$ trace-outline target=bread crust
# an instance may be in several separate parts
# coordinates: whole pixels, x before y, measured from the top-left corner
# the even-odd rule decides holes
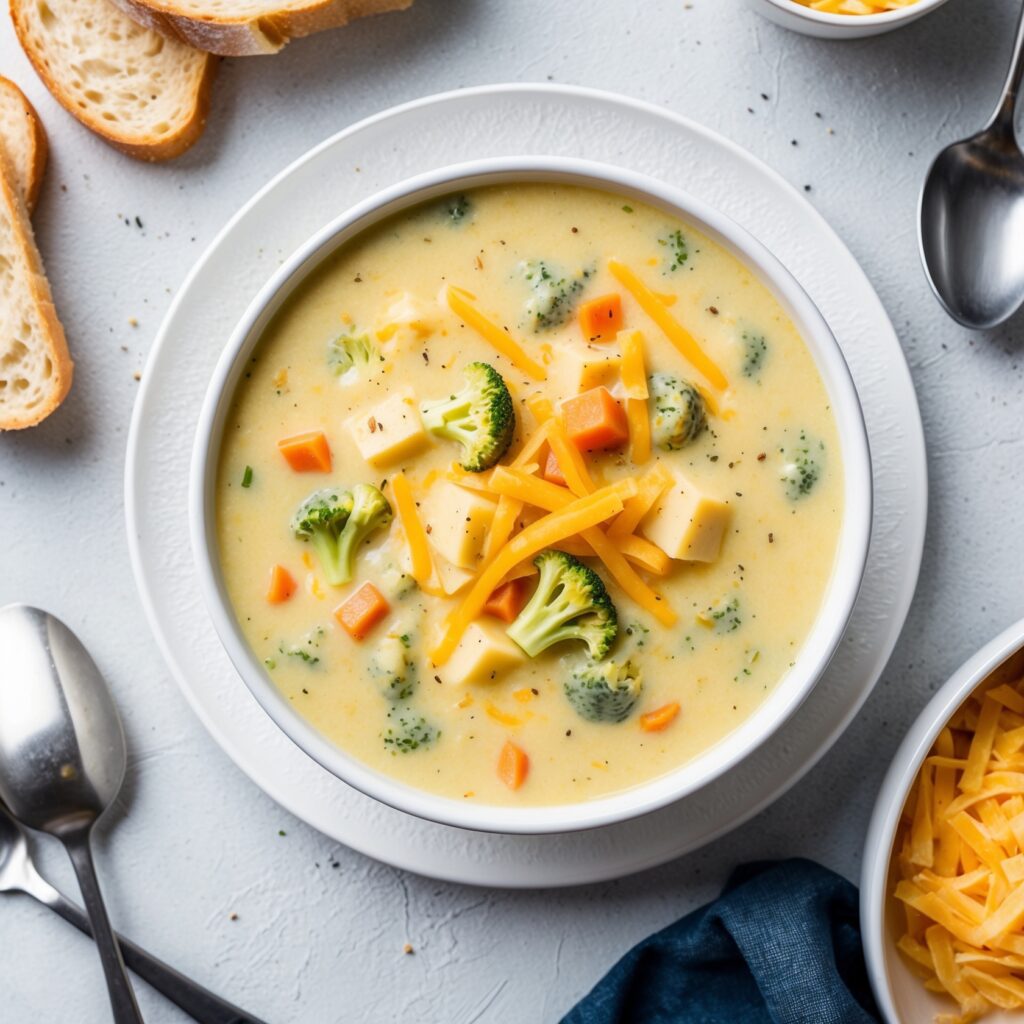
[[[49,146],[47,133],[35,108],[17,85],[7,78],[0,76],[0,88],[11,93],[24,112],[25,117],[30,129],[31,140],[30,164],[27,179],[24,183],[24,201],[29,214],[34,211],[42,185],[49,154]]]
[[[58,317],[24,202],[14,182],[13,173],[4,156],[0,154],[0,202],[12,219],[17,243],[26,262],[26,286],[40,319],[53,372],[53,385],[44,401],[27,415],[11,415],[5,419],[0,413],[0,431],[22,429],[33,426],[45,419],[62,403],[72,384],[74,365],[69,354],[63,327]]]
[[[159,162],[175,158],[183,153],[197,141],[204,131],[210,108],[212,86],[218,61],[208,53],[203,54],[203,70],[196,92],[195,102],[189,116],[172,136],[144,138],[119,133],[106,122],[79,108],[72,95],[58,78],[52,75],[42,56],[31,43],[30,34],[21,13],[21,5],[29,0],[9,0],[10,13],[19,42],[41,80],[57,101],[73,116],[102,139],[122,152],[137,159],[152,162]]]
[[[307,0],[302,7],[257,17],[212,15],[201,17],[184,13],[176,0],[112,0],[118,7],[144,25],[201,50],[223,56],[248,56],[276,53],[291,40],[328,29],[340,27],[357,18],[375,14],[407,9],[414,0]]]

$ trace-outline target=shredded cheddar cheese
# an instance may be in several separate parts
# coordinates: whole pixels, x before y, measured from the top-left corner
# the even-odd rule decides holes
[[[530,357],[509,333],[485,316],[473,303],[473,294],[449,285],[445,290],[446,301],[453,312],[511,362],[517,368],[535,380],[542,381],[547,378],[547,372],[545,368]]]
[[[630,435],[630,452],[633,463],[639,465],[647,462],[651,454],[651,435],[648,411],[648,387],[643,334],[636,329],[619,334],[622,355],[621,360],[621,379],[626,398],[625,409]]]
[[[392,477],[391,484],[396,509],[403,528],[411,559],[411,575],[422,588],[430,582],[434,570],[427,536],[418,512],[408,479],[402,472],[398,472]]]
[[[676,615],[665,600],[638,576],[626,561],[624,547],[621,542],[612,542],[601,529],[594,526],[580,531],[580,536],[590,550],[600,558],[618,585],[638,604],[667,626],[676,622]],[[512,470],[496,467],[492,475],[492,483],[497,491],[541,507],[553,512],[566,507],[574,499],[565,488]],[[632,537],[629,546],[635,554],[639,553],[640,560],[652,562],[658,570],[667,571],[668,557],[655,546],[641,538]],[[591,553],[584,548],[583,555]],[[566,550],[564,542],[561,549]]]
[[[888,11],[896,11],[914,5],[918,0],[794,0],[799,4],[821,12],[850,15],[865,15],[882,13]]]
[[[622,511],[623,502],[635,493],[636,483],[627,480],[603,488],[584,498],[577,499],[558,511],[543,517],[524,529],[511,540],[477,578],[461,604],[446,621],[441,639],[430,654],[436,667],[445,664],[470,623],[480,615],[489,596],[508,571],[520,562],[568,537],[574,536]]]
[[[575,494],[580,497],[593,492],[596,487],[588,471],[585,460],[577,447],[569,439],[561,420],[556,418],[549,421],[548,442],[569,488]]]
[[[651,318],[688,362],[703,375],[711,386],[720,392],[728,389],[728,380],[716,363],[707,355],[690,332],[672,315],[658,297],[628,266],[612,258],[608,264],[611,273],[633,296],[647,315]]]
[[[899,877],[894,894],[905,910],[905,925],[897,946],[929,990],[949,994],[959,1005],[959,1014],[941,1017],[950,1024],[966,1024],[995,1009],[1024,1010],[1024,758],[1021,754],[1024,736],[1019,709],[1024,710],[1024,682],[1003,683],[978,690],[965,703],[938,737],[921,768],[898,831],[895,852]]]

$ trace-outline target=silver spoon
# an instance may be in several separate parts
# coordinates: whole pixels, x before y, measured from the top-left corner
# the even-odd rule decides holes
[[[259,1020],[225,1001],[119,935],[118,941],[126,963],[131,969],[200,1024],[263,1024]],[[87,935],[92,935],[88,918],[83,911],[40,876],[33,863],[24,831],[0,803],[0,892],[23,892],[49,908]]]
[[[0,609],[0,798],[17,820],[30,827],[53,834],[64,844],[74,866],[105,974],[115,1024],[142,1024],[142,1020],[103,901],[94,867],[90,842],[93,826],[117,796],[126,770],[126,748],[121,723],[109,692],[93,660],[76,636],[62,622],[42,611],[23,605],[10,605]]]
[[[1014,314],[1024,302],[1024,157],[1017,143],[1014,122],[1019,89],[1024,75],[1024,10],[1016,34],[1012,59],[1000,103],[988,124],[979,134],[945,148],[931,165],[922,191],[919,212],[921,254],[931,287],[950,316],[966,327],[981,329],[992,328]]]

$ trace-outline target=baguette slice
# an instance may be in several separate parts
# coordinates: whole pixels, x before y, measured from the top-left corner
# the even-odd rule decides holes
[[[409,8],[414,0],[114,0],[117,5],[144,24],[201,50],[225,56],[257,55],[277,52],[291,39],[342,26],[359,17]]]
[[[43,125],[31,103],[13,82],[0,75],[0,149],[13,170],[16,183],[29,213],[34,210],[44,175],[48,154],[48,141]]]
[[[23,200],[17,186],[14,172],[5,158],[0,157],[0,430],[20,429],[37,424],[55,410],[67,394],[72,382],[73,365],[68,353],[63,329],[57,315]]]
[[[19,41],[47,88],[69,112],[106,141],[135,158],[158,161],[177,157],[201,136],[209,109],[209,94],[215,68],[214,58],[138,24],[107,0],[10,0],[10,12]]]

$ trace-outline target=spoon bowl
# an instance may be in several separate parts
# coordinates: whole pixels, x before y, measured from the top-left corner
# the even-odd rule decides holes
[[[966,327],[988,329],[1010,318],[1024,301],[1024,157],[1014,140],[997,131],[986,131],[946,148],[934,161],[922,192],[920,214],[922,255],[934,290],[949,315]]]
[[[23,605],[0,607],[0,799],[19,822],[54,835],[64,844],[75,868],[106,978],[115,1024],[141,1024],[142,1020],[104,904],[93,864],[90,839],[93,826],[116,798],[125,774],[127,758],[125,740],[117,710],[99,670],[85,648],[68,627],[48,613]]]
[[[988,125],[980,133],[945,148],[934,161],[924,182],[919,209],[919,228],[922,259],[931,287],[948,314],[967,328],[989,329],[1010,318],[1024,303],[1024,156],[1017,142],[1014,123],[1018,94],[1024,70],[1024,13],[1022,9],[1011,62],[1000,103]]]
[[[68,626],[46,613],[20,604],[0,608],[0,651],[3,655],[4,681],[0,681],[0,796],[17,819],[32,828],[58,835],[96,821],[115,798],[123,781],[127,759],[123,730],[107,686],[89,653]]]

